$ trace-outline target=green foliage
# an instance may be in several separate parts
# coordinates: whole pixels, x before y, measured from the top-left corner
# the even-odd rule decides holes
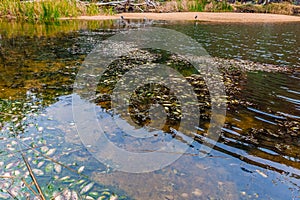
[[[87,15],[96,15],[100,13],[98,6],[94,4],[90,4],[87,8]]]
[[[178,6],[178,11],[184,11],[184,8],[182,4],[182,0],[176,0],[176,2]]]
[[[223,11],[232,11],[233,9],[233,8],[230,4],[223,0],[224,1],[219,2],[221,1],[214,1],[213,4],[213,9],[212,11],[214,12],[221,11],[225,12]]]
[[[53,7],[50,2],[42,2],[42,11],[43,11],[41,15],[40,14],[41,19],[40,20],[45,22],[49,22],[57,20],[60,16],[60,14],[57,8],[58,7]]]
[[[115,13],[114,8],[110,6],[108,7],[103,9],[104,14],[110,15],[114,15]]]
[[[188,4],[188,7],[189,11],[199,12],[204,11],[205,7],[205,6],[207,3],[207,1],[205,0],[195,0],[195,1]]]
[[[238,5],[234,5],[234,8],[235,6],[237,12],[242,12],[259,13],[267,13],[280,14],[293,15],[296,9],[294,8],[297,7],[289,3],[268,3],[270,4],[262,5],[248,4]]]
[[[25,2],[18,0],[2,0],[0,3],[0,17],[4,17],[27,21],[31,21],[33,22],[40,21],[44,22],[55,21],[61,17],[75,17],[80,15],[86,12],[87,8],[82,5],[75,0],[48,0],[33,2]],[[96,14],[95,11],[92,12]]]

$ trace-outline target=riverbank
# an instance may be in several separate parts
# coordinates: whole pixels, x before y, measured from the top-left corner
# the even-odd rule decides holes
[[[126,19],[141,19],[164,20],[173,20],[177,21],[182,20],[186,20],[214,22],[245,22],[249,23],[254,22],[300,22],[300,17],[296,16],[283,15],[275,14],[250,13],[233,13],[225,12],[221,13],[203,12],[176,12],[172,13],[124,13],[108,16],[109,15],[86,16],[80,16],[76,18],[60,18],[63,19],[69,19],[92,20],[99,20],[116,19],[120,19],[122,15]],[[197,16],[197,19],[194,18]]]

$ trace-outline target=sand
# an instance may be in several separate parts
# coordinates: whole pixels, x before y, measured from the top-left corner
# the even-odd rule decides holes
[[[110,16],[101,15],[95,16],[81,16],[75,19],[92,20],[99,20],[116,19],[120,19],[121,15],[126,19],[144,19],[144,18],[156,20],[195,20],[195,16],[197,15],[197,21],[218,22],[235,22],[239,23],[258,22],[264,22],[268,23],[275,22],[300,22],[300,17],[298,16],[281,15],[275,14],[248,13],[228,13],[230,12],[222,13],[196,12],[177,12],[175,13],[126,13],[118,14]]]

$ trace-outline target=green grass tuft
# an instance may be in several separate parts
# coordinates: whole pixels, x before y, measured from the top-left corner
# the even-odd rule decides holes
[[[41,22],[50,22],[58,20],[61,17],[74,17],[82,15],[95,15],[99,13],[98,7],[95,5],[87,6],[75,0],[48,0],[33,2],[25,2],[18,0],[0,0],[0,17],[4,18],[15,19],[22,21]]]

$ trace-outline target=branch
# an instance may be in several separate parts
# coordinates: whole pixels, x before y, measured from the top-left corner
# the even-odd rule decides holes
[[[37,181],[31,168],[28,162],[25,157],[24,153],[21,153],[21,155],[29,172],[32,180],[33,180],[35,186],[38,191],[40,196],[42,200],[46,200],[46,199],[43,194],[41,189]]]

